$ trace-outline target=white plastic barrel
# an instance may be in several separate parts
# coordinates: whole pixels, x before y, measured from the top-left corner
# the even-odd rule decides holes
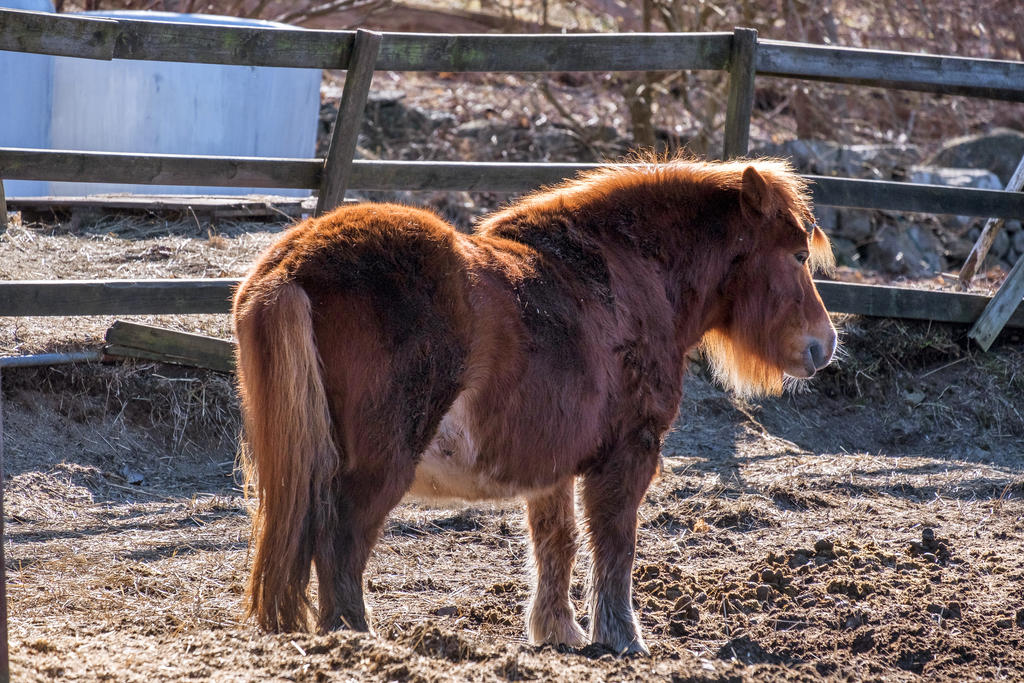
[[[50,115],[54,58],[47,55],[0,51],[0,93],[4,94],[3,104],[0,104],[0,147],[11,147],[45,149],[49,147]],[[35,181],[3,179],[4,193],[9,197],[43,196],[48,194],[48,183],[44,181]],[[50,0],[0,0],[0,8],[53,12],[53,7]]]
[[[50,145],[52,149],[287,158],[313,158],[318,124],[321,70],[125,60],[103,61],[56,57],[53,72],[53,101]],[[293,196],[308,196],[311,191],[261,188],[228,188],[212,186],[170,186],[53,182],[50,191],[56,195],[78,195],[104,193],[171,194],[236,194],[269,193]],[[259,27],[286,27],[276,23],[217,16],[125,11],[104,11],[87,14],[112,18]]]

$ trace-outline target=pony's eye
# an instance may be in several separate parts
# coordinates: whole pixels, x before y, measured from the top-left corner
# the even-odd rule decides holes
[[[800,251],[794,254],[795,259],[802,265],[806,263],[809,257],[809,253],[806,251]]]

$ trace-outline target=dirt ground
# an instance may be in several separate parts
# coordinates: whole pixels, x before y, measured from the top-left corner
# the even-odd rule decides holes
[[[524,639],[523,610],[530,589],[521,504],[444,508],[405,503],[395,511],[371,562],[366,585],[377,634],[265,635],[241,618],[241,597],[248,561],[248,515],[234,467],[238,414],[230,376],[158,364],[84,365],[4,371],[6,545],[13,679],[21,681],[334,680],[634,680],[727,681],[1024,679],[1024,339],[1008,333],[988,355],[971,348],[963,328],[848,318],[841,320],[846,352],[832,368],[783,397],[751,403],[737,400],[711,384],[699,362],[690,373],[676,426],[663,443],[664,467],[643,505],[634,583],[639,615],[652,652],[649,658],[620,659],[596,646],[577,651],[531,646]],[[146,227],[112,218],[67,231],[59,227],[14,225],[0,240],[0,278],[237,276],[279,227],[150,222]],[[110,318],[0,319],[0,350],[4,355],[98,346]],[[226,315],[132,319],[227,336]],[[574,597],[581,608],[587,553],[581,552]]]

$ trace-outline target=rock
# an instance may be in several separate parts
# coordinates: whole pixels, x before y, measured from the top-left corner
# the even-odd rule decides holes
[[[856,244],[851,240],[841,237],[832,237],[830,240],[837,265],[842,266],[857,267],[860,262],[860,255]]]
[[[1014,232],[1011,240],[1013,248],[1019,253],[1024,254],[1024,230],[1019,230]],[[1007,230],[1009,226],[1007,224],[1006,228]]]
[[[921,154],[915,147],[903,145],[850,145],[840,150],[836,168],[837,174],[845,176],[888,180],[902,174],[902,169],[919,160]]]
[[[844,209],[837,210],[838,220],[835,235],[859,243],[870,238],[874,230],[873,226],[872,213],[862,209]]]
[[[1008,235],[1006,230],[1000,230],[995,237],[990,248],[990,254],[999,258],[1005,258],[1011,245],[1010,235]]]
[[[836,165],[838,160],[840,146],[832,142],[817,140],[804,140],[796,139],[777,144],[767,145],[753,152],[753,156],[771,156],[789,159],[793,165],[799,172],[823,175],[829,175]]]
[[[935,274],[945,269],[945,264],[942,254],[945,250],[938,238],[927,226],[911,224],[906,226],[886,225],[878,232],[876,240],[866,245],[864,251],[866,260],[870,267],[890,273],[912,277],[921,277]]]
[[[141,485],[144,481],[144,475],[140,472],[136,470],[129,465],[125,465],[122,469],[121,473],[124,480],[131,485]]]
[[[914,183],[983,189],[1003,190],[1005,186],[996,174],[988,170],[962,167],[946,167],[917,165],[911,167],[908,176],[908,181]]]
[[[986,134],[965,136],[951,140],[926,163],[930,165],[964,168],[985,169],[994,173],[999,179],[1001,184],[998,189],[1004,189],[1014,171],[1024,155],[1024,133],[1008,129],[996,129]]]
[[[764,146],[754,152],[754,156],[776,156],[790,159],[796,169],[803,173],[849,177],[885,179],[901,176],[903,168],[920,160],[920,153],[915,147],[903,145],[858,145],[844,146],[828,141],[799,139]]]

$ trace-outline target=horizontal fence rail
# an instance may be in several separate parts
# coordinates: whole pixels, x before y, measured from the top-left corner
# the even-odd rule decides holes
[[[18,281],[0,281],[0,316],[72,316],[116,314],[135,315],[183,314],[190,313],[219,314],[229,312],[231,295],[240,280],[227,278],[207,279],[96,280]]]
[[[154,60],[303,68],[346,68],[354,45],[354,32],[256,27],[217,26],[49,14],[16,10],[0,10],[0,49],[105,60],[118,59]],[[375,69],[402,71],[498,71],[521,72],[581,71],[652,71],[693,69],[724,70],[729,67],[732,33],[642,34],[467,35],[385,33]],[[1024,63],[1005,61],[803,44],[759,39],[755,61],[756,75],[796,78],[1016,101],[1024,101]]]
[[[112,153],[0,148],[0,177],[52,181],[107,182],[172,185],[196,184],[243,187],[319,189],[323,164],[323,159],[285,159]],[[356,190],[456,191],[525,192],[573,177],[576,173],[603,165],[569,163],[432,162],[354,160],[348,188]],[[807,176],[815,204],[898,211],[1024,219],[1024,193],[871,180],[815,176]]]
[[[234,290],[241,280],[231,278],[199,279],[55,281],[0,281],[0,316],[39,316],[221,314],[229,313]],[[962,323],[973,322],[992,298],[976,294],[922,290],[887,286],[855,284],[818,280],[814,282],[829,312]],[[1024,308],[1009,318],[1008,326],[1024,329]]]
[[[303,68],[345,69],[353,50],[355,32],[255,27],[216,26],[128,19],[111,19],[6,10],[0,10],[0,49],[105,60],[129,59]],[[377,63],[376,70],[413,71],[541,72],[562,71],[603,71],[724,70],[728,63],[732,33],[570,34],[473,35],[385,33]]]
[[[0,178],[34,180],[174,185],[191,185],[200,184],[227,187],[246,187],[312,189],[319,188],[324,159],[298,159],[155,154],[139,154],[0,148]]]
[[[1016,101],[1024,101],[1024,63],[1018,62],[802,44],[759,39],[755,65],[757,76],[775,76],[898,89]]]

